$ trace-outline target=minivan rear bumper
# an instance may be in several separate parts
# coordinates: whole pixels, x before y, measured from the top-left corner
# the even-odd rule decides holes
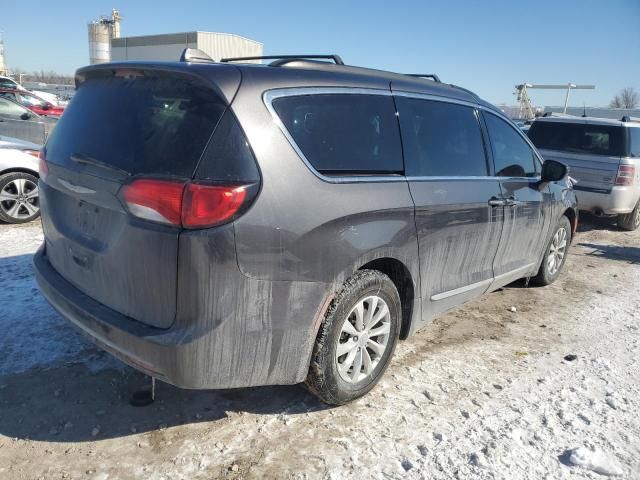
[[[283,320],[291,327],[285,331],[280,331],[279,322],[262,322],[273,326],[254,332],[247,332],[247,325],[252,319],[232,317],[232,326],[207,326],[206,322],[187,325],[178,321],[170,328],[162,329],[146,325],[123,315],[101,304],[83,293],[57,273],[50,263],[43,244],[36,253],[33,261],[37,282],[43,295],[58,313],[77,327],[100,347],[138,370],[181,388],[198,389],[230,388],[276,384],[295,384],[304,380],[315,335],[313,318],[304,323],[294,322],[291,318]],[[309,302],[316,300],[322,304],[320,289],[308,290],[306,295]],[[248,282],[253,281],[239,273]]]
[[[579,184],[574,186],[578,202],[578,209],[589,211],[600,214],[609,215],[625,214],[633,211],[640,198],[640,185],[626,186],[615,186],[608,192],[582,187]]]
[[[72,323],[103,349],[143,372],[174,384],[177,379],[172,367],[175,362],[175,341],[170,340],[175,337],[175,332],[148,326],[133,320],[99,303],[81,292],[56,272],[49,262],[43,245],[36,253],[33,261],[37,282],[43,295],[59,314]]]

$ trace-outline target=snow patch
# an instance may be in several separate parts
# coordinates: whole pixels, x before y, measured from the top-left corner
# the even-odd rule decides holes
[[[615,461],[598,448],[590,448],[582,446],[568,451],[564,455],[567,459],[570,465],[583,468],[605,476],[621,476],[624,472]]]
[[[93,345],[65,320],[58,315],[39,292],[34,276],[32,265],[32,255],[39,247],[43,240],[40,224],[35,222],[24,226],[0,225],[0,302],[2,309],[0,316],[0,329],[3,333],[0,337],[0,376],[23,372],[32,368],[54,368],[67,364],[83,364],[93,372],[109,368],[122,368],[123,364]]]

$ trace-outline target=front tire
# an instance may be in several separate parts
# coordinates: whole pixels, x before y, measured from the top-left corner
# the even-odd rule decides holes
[[[536,276],[531,278],[531,282],[536,285],[544,286],[549,285],[557,280],[566,261],[572,237],[571,225],[567,217],[563,216],[559,222],[545,250],[545,254],[538,272]]]
[[[627,214],[622,214],[618,215],[618,219],[617,223],[620,228],[627,231],[634,231],[640,227],[640,199],[633,211]]]
[[[393,283],[387,275],[375,270],[361,270],[347,280],[332,302],[318,333],[312,356],[310,368],[305,384],[306,388],[327,404],[341,405],[363,396],[371,390],[381,378],[389,364],[399,337],[402,310],[399,294]]]
[[[38,179],[33,175],[21,172],[6,174],[0,177],[0,220],[5,222],[14,224],[30,222],[38,217],[40,213],[39,208],[39,202]]]

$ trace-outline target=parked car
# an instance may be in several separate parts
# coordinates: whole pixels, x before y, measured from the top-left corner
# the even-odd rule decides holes
[[[362,396],[376,384],[389,364],[396,345],[443,312],[523,277],[543,286],[558,279],[577,223],[576,202],[563,164],[542,160],[525,135],[496,108],[465,89],[406,75],[343,65],[337,56],[336,63],[287,57],[268,65],[201,62],[101,64],[78,70],[78,90],[45,147],[41,166],[40,193],[45,242],[33,259],[40,289],[57,311],[113,354],[147,374],[183,388],[228,388],[303,382],[326,403],[341,404]]]
[[[60,117],[64,111],[64,107],[60,107],[29,92],[9,89],[0,89],[0,97],[9,99],[24,106],[41,116],[45,116]]]
[[[612,215],[617,216],[618,227],[627,230],[634,230],[640,227],[640,121],[627,117],[617,120],[598,118],[561,116],[537,118],[527,133],[544,158],[560,161],[570,166],[572,176],[578,181],[574,188],[576,192],[580,209],[590,211],[597,215]]]
[[[31,221],[39,216],[38,179],[38,157],[41,146],[9,137],[0,136],[0,221],[11,223],[23,223]]]
[[[0,97],[0,135],[16,138],[33,143],[42,145],[58,120],[54,117],[43,117],[24,106],[19,104],[8,98]]]
[[[30,92],[37,97],[41,98],[41,99],[46,101],[55,106],[60,107],[65,107],[66,105],[56,94],[44,91],[38,90],[31,90]]]
[[[0,76],[0,88],[4,88],[20,90],[26,90],[21,85],[11,78],[4,76]]]

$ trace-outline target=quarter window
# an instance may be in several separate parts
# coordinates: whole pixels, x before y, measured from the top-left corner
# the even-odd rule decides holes
[[[538,161],[533,150],[520,134],[510,125],[507,122],[492,114],[486,114],[485,117],[493,154],[496,176],[507,177],[535,177],[538,173],[537,165]]]
[[[630,156],[635,157],[640,157],[640,128],[636,128],[632,127],[633,128],[628,128],[629,136],[629,143],[630,143],[629,147]]]
[[[487,164],[480,126],[474,108],[451,103],[400,97],[396,97],[398,107],[408,175],[415,176],[488,176]]]
[[[372,174],[402,174],[404,170],[399,130],[393,100],[390,96],[357,94],[313,94],[311,95],[290,96],[273,99],[272,105],[288,132],[307,159],[317,171],[326,175]]]

